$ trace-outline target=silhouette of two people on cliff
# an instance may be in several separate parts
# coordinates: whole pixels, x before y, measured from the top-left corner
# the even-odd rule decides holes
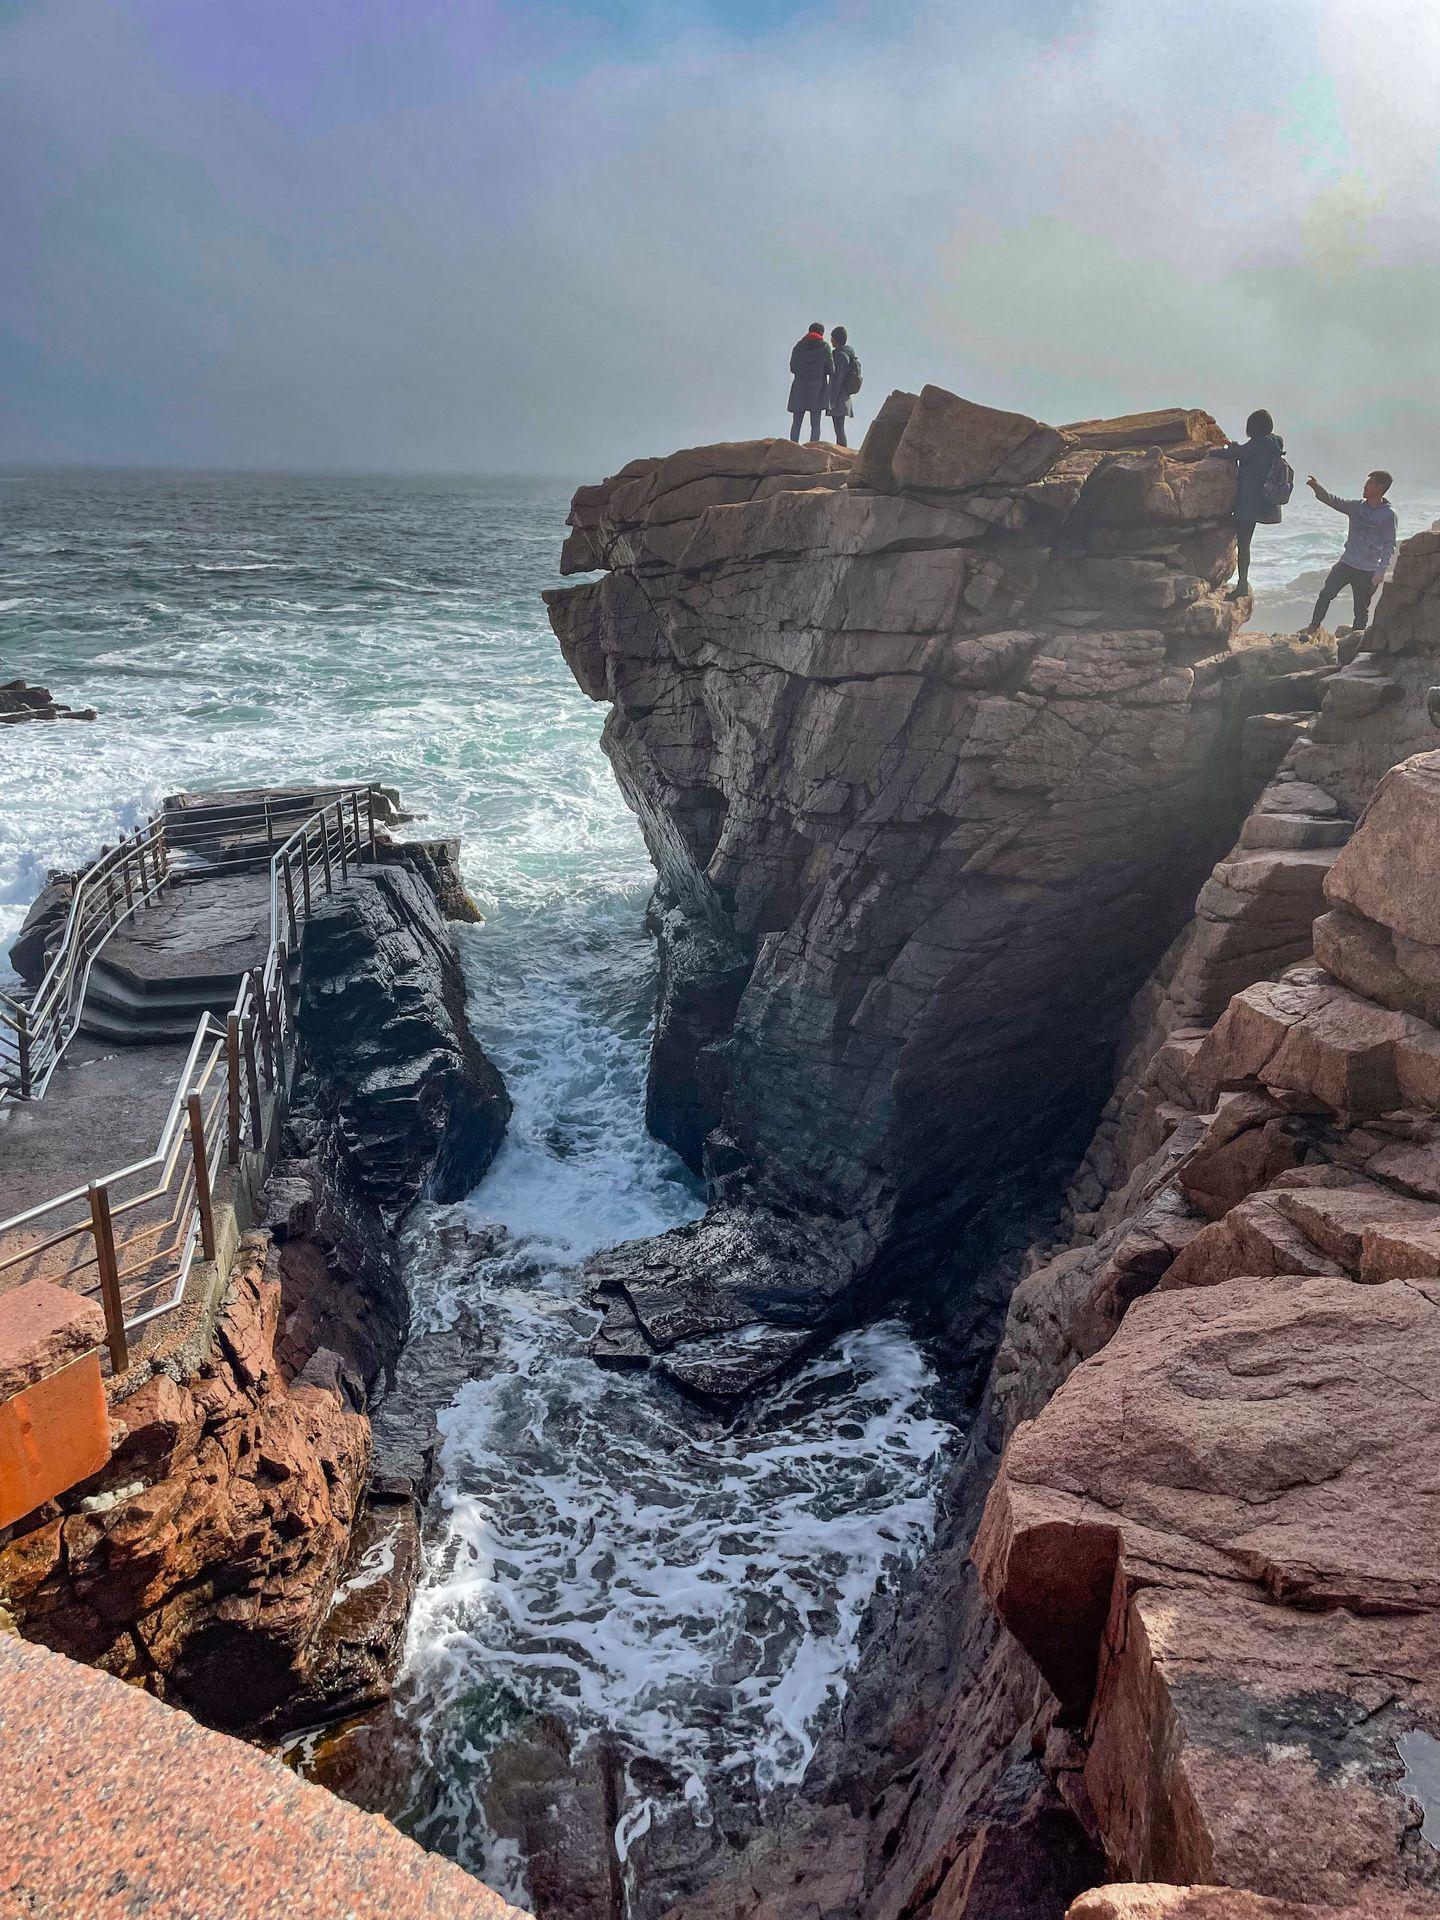
[[[862,379],[859,357],[848,343],[848,331],[842,326],[834,327],[827,345],[823,323],[811,323],[806,335],[795,345],[789,361],[792,380],[788,404],[792,422],[790,440],[799,442],[803,417],[810,415],[810,443],[819,443],[821,413],[828,413],[833,424],[836,445],[847,446],[845,420],[853,415],[852,396],[860,390]]]
[[[1349,587],[1355,611],[1351,634],[1363,633],[1367,628],[1370,603],[1393,559],[1397,536],[1396,516],[1386,497],[1393,480],[1388,472],[1376,469],[1367,476],[1361,499],[1342,499],[1327,491],[1312,474],[1306,482],[1319,501],[1348,517],[1349,531],[1344,551],[1326,577],[1305,635],[1314,636],[1338,593]],[[1270,413],[1261,408],[1248,416],[1244,443],[1230,442],[1225,451],[1237,464],[1235,505],[1233,511],[1237,548],[1237,583],[1226,597],[1233,602],[1250,595],[1249,570],[1253,537],[1257,524],[1278,524],[1293,492],[1294,476]]]

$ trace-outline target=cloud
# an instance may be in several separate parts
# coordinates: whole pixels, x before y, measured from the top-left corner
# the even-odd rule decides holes
[[[1231,423],[1269,404],[1304,461],[1344,476],[1381,458],[1398,473],[1438,481],[1440,217],[1432,105],[1440,75],[1440,16],[1399,0],[1184,4],[1113,0],[901,5],[577,7],[270,0],[53,0],[0,34],[0,243],[18,268],[0,291],[0,458],[549,472],[580,478],[640,453],[782,427],[788,347],[811,317],[846,321],[866,363],[865,401],[930,380],[1055,419],[1176,401],[1209,406]]]

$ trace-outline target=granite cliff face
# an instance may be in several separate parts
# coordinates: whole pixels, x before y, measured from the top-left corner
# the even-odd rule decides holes
[[[704,1222],[597,1262],[603,1359],[657,1362],[689,1389],[720,1399],[741,1392],[867,1298],[891,1297],[923,1277],[964,1353],[988,1350],[1000,1299],[976,1280],[977,1256],[1032,1208],[1045,1171],[1073,1161],[1105,1095],[1110,1054],[1129,999],[1184,922],[1198,885],[1290,735],[1245,728],[1248,715],[1314,697],[1294,688],[1326,655],[1296,643],[1237,645],[1222,587],[1232,568],[1232,465],[1210,451],[1223,438],[1207,415],[1180,411],[1058,430],[929,389],[889,397],[859,452],[752,441],[641,461],[576,497],[563,565],[606,577],[548,596],[552,621],[580,685],[611,707],[604,743],[644,829],[659,875],[652,913],[663,973],[648,1100],[652,1127],[709,1175],[713,1207]]]
[[[965,1452],[948,1486],[936,1549],[905,1591],[880,1602],[842,1713],[799,1790],[744,1852],[708,1863],[672,1920],[1048,1920],[1140,1916],[1416,1916],[1440,1912],[1435,1790],[1430,1351],[1440,1270],[1440,924],[1428,847],[1440,844],[1440,759],[1387,769],[1433,743],[1423,696],[1440,663],[1440,538],[1405,543],[1365,647],[1231,634],[1222,604],[1229,478],[1203,417],[1171,415],[1064,430],[994,420],[931,391],[889,401],[858,458],[760,443],[644,461],[576,499],[566,563],[607,577],[551,598],[552,619],[581,685],[612,705],[605,741],[655,854],[662,993],[651,1078],[651,1122],[711,1176],[706,1221],[596,1263],[604,1357],[649,1359],[700,1391],[740,1390],[835,1313],[918,1278],[942,1297],[976,1350],[1018,1275]],[[989,1226],[1015,1191],[1070,1155],[1063,1203],[1022,1258]],[[724,1332],[743,1328],[760,1365],[724,1360]]]
[[[1440,667],[1440,538],[1424,534],[1404,544],[1363,653],[1322,681],[1321,700],[1198,897],[1195,917],[1136,999],[1117,1057],[1117,1089],[1070,1189],[1063,1228],[1029,1253],[932,1557],[910,1590],[877,1617],[842,1717],[795,1802],[685,1917],[781,1914],[815,1874],[833,1889],[833,1915],[1049,1920],[1072,1891],[1110,1875],[1143,1882],[1078,1897],[1072,1920],[1166,1915],[1406,1919],[1440,1913],[1435,1835],[1434,1540],[1430,1375],[1440,1257],[1440,1086],[1434,1081],[1440,768],[1433,753],[1384,770],[1429,735],[1422,694]]]

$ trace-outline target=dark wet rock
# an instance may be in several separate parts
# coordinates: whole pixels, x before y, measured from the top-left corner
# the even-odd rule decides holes
[[[376,858],[382,863],[404,865],[419,876],[430,890],[445,920],[464,923],[479,923],[484,917],[466,889],[460,865],[458,839],[407,840],[397,843],[386,834],[377,840]]]
[[[0,684],[0,726],[20,724],[28,721],[66,719],[92,722],[97,716],[94,708],[74,709],[57,701],[47,688],[28,685],[22,678]]]
[[[752,1207],[723,1208],[649,1240],[625,1243],[594,1258],[585,1269],[590,1299],[606,1312],[591,1349],[602,1364],[621,1366],[651,1363],[681,1387],[707,1402],[730,1403],[781,1374],[825,1331],[825,1303],[837,1317],[846,1300],[863,1244],[858,1237],[847,1249],[845,1234],[821,1235],[811,1224]]]
[[[407,866],[361,872],[348,887],[322,902],[306,927],[299,1025],[305,1060],[307,1096],[315,1083],[314,1105],[351,1180],[392,1229],[426,1187],[441,1201],[462,1197],[484,1173],[500,1143],[511,1107],[502,1080],[468,1030],[460,965],[430,890]]]
[[[69,876],[52,876],[32,903],[9,950],[9,963],[32,993],[39,986],[52,955],[62,936],[69,915],[74,883]]]

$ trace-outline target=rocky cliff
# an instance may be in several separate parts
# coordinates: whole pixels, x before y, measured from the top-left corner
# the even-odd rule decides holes
[[[744,1389],[866,1298],[892,1297],[923,1275],[963,1351],[987,1352],[999,1301],[977,1280],[978,1254],[1031,1208],[1045,1171],[1073,1161],[1104,1097],[1115,1036],[1131,996],[1185,921],[1197,886],[1291,736],[1288,724],[1246,728],[1249,716],[1313,704],[1320,647],[1237,639],[1222,587],[1232,569],[1232,471],[1208,416],[1180,411],[1058,430],[932,389],[889,397],[859,453],[765,441],[708,448],[636,463],[576,497],[563,565],[605,577],[548,595],[551,619],[580,685],[610,706],[604,744],[642,824],[659,874],[651,918],[661,951],[662,984],[648,1098],[652,1127],[711,1177],[712,1211],[700,1224],[601,1261],[602,1358],[657,1361],[690,1389],[720,1398]]]
[[[747,1210],[799,1216],[792,1289],[825,1218],[857,1208],[864,1241],[832,1294],[795,1311],[812,1325],[856,1283],[924,1268],[945,1293],[970,1288],[977,1325],[1018,1271],[983,1235],[985,1194],[1046,1161],[1036,1137],[1099,1118],[1059,1212],[1026,1255],[967,1446],[948,1486],[936,1549],[906,1591],[879,1604],[843,1713],[797,1794],[743,1853],[707,1863],[674,1919],[1053,1920],[1157,1916],[1411,1917],[1439,1912],[1428,1406],[1440,1237],[1437,924],[1428,853],[1440,827],[1440,768],[1390,766],[1434,741],[1423,698],[1440,660],[1440,539],[1407,542],[1363,651],[1337,671],[1333,652],[1224,630],[1224,473],[1202,421],[1149,421],[1067,430],[1047,472],[1087,469],[1069,509],[1042,522],[1044,481],[922,464],[930,430],[901,452],[913,420],[967,415],[930,396],[889,402],[858,461],[759,446],[645,461],[576,500],[570,564],[609,568],[607,579],[555,598],[551,614],[583,685],[613,703],[606,742],[656,855],[663,987],[652,1079],[654,1122],[711,1172],[712,1213],[694,1238],[746,1254]],[[1010,564],[1028,539],[1040,557],[1029,596],[976,612],[960,593],[931,632],[909,633],[898,588],[885,618],[848,637],[849,575],[947,563],[964,575]],[[600,1264],[599,1287],[616,1302],[607,1343],[687,1370],[694,1332],[668,1339],[695,1294],[686,1255],[653,1243]],[[870,516],[953,513],[959,470],[979,501],[1009,500],[1018,520],[886,550]],[[944,664],[1015,637],[1014,674],[953,688]],[[1119,560],[1162,561],[1161,607],[1118,598]],[[906,1131],[905,1088],[926,1072],[930,1142]],[[1051,597],[1085,577],[1106,582],[1098,610]],[[1125,672],[1138,632],[1158,645],[1151,681]],[[1050,669],[1094,651],[1085,695]],[[1106,518],[1081,511],[1087,488],[1126,505]],[[1188,677],[1178,700],[1145,700],[1171,672]],[[740,1294],[721,1258],[718,1324]],[[893,946],[868,937],[897,906]],[[1165,754],[1183,801],[1150,772]],[[748,535],[789,512],[796,532]],[[939,790],[920,771],[953,754]],[[928,917],[907,911],[939,875]]]

